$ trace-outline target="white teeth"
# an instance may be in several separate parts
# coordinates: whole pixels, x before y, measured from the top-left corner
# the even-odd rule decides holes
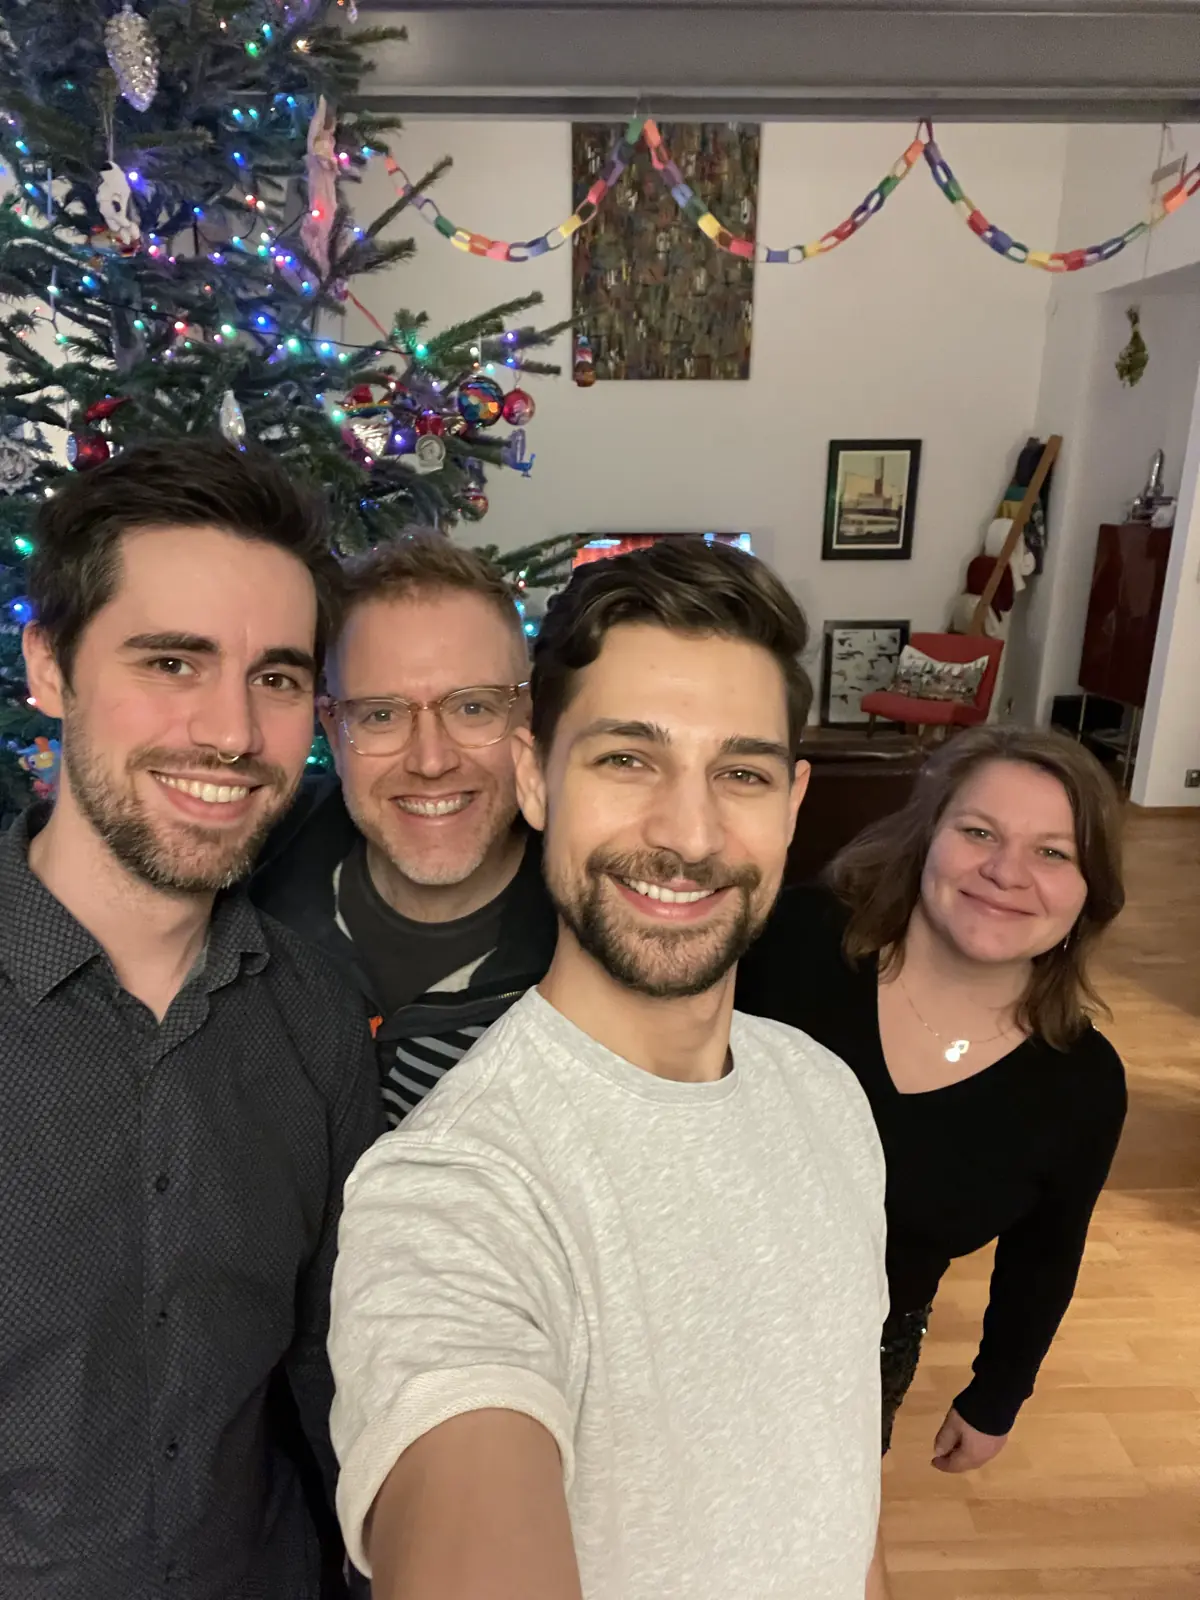
[[[232,786],[198,782],[155,773],[156,779],[161,783],[209,803],[222,804],[241,801],[251,792],[248,786]]]
[[[681,891],[638,880],[623,880],[635,892],[650,899],[667,903],[693,903],[711,896],[716,890]]]
[[[462,810],[470,803],[471,795],[459,795],[448,798],[424,800],[413,798],[397,798],[395,803],[401,809],[413,815],[434,817],[452,814]]]

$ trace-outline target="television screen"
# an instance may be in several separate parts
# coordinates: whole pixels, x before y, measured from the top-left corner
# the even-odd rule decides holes
[[[574,556],[573,565],[578,566],[648,546],[660,539],[686,536],[694,538],[697,534],[663,533],[636,533],[599,536],[580,548]],[[718,542],[733,545],[753,555],[751,536],[747,533],[725,532],[704,532],[701,536],[708,542]]]

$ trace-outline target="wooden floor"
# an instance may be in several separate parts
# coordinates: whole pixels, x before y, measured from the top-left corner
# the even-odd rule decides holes
[[[939,1295],[922,1368],[899,1418],[884,1480],[884,1531],[894,1600],[1041,1600],[1085,1595],[1110,1600],[1200,1600],[1200,817],[1130,813],[1127,831],[1128,908],[1111,932],[1098,976],[1115,1018],[1105,1029],[1127,1062],[1131,1110],[1110,1182],[1097,1210],[1075,1301],[1004,1454],[978,1473],[950,1478],[929,1466],[932,1439],[950,1401],[968,1378],[986,1295],[990,1251],[955,1264]]]

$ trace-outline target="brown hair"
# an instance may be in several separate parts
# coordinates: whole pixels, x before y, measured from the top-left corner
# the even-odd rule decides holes
[[[760,646],[776,659],[786,683],[790,746],[797,751],[812,699],[812,685],[799,659],[807,643],[808,631],[803,612],[779,579],[760,559],[731,546],[694,537],[662,537],[651,546],[578,567],[566,587],[550,601],[533,653],[531,732],[541,747],[548,747],[560,718],[571,698],[577,673],[597,660],[606,634],[621,623],[649,623],[677,633],[740,640]]]
[[[36,552],[29,566],[29,593],[37,616],[68,686],[79,642],[90,621],[112,598],[119,579],[119,543],[125,533],[144,528],[210,526],[290,552],[309,569],[318,599],[316,654],[319,662],[334,622],[340,577],[324,509],[315,489],[261,448],[238,449],[221,438],[186,437],[147,443],[127,450],[85,473],[71,475],[38,512]]]
[[[490,604],[519,641],[523,653],[527,653],[527,642],[516,606],[514,591],[498,568],[478,552],[456,545],[447,535],[431,530],[419,530],[348,562],[343,570],[341,604],[334,645],[356,607],[373,600],[398,601],[414,596],[453,592],[474,594]]]
[[[965,781],[982,766],[993,761],[1024,763],[1052,775],[1064,787],[1073,813],[1080,870],[1088,890],[1084,907],[1066,942],[1034,959],[1030,978],[1016,1015],[1020,1025],[1058,1050],[1066,1049],[1095,1013],[1107,1013],[1088,976],[1088,961],[1099,935],[1117,917],[1125,901],[1121,862],[1119,798],[1114,784],[1099,762],[1078,742],[1055,732],[1007,726],[983,726],[955,735],[924,764],[906,806],[865,829],[827,868],[826,880],[851,911],[843,946],[849,960],[880,954],[884,973],[902,959],[903,940],[918,900],[926,857],[944,812]]]

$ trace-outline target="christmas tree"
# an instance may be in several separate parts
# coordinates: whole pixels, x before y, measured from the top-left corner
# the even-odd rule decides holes
[[[391,236],[403,210],[450,162],[444,160],[374,219],[356,216],[352,202],[358,175],[398,131],[398,119],[363,109],[358,98],[375,49],[403,32],[355,25],[353,0],[6,0],[0,36],[0,666],[0,805],[21,795],[26,771],[53,764],[32,739],[53,734],[26,700],[19,635],[29,616],[21,568],[33,548],[35,508],[64,472],[82,470],[146,436],[216,431],[235,441],[256,439],[325,485],[337,551],[350,555],[396,537],[414,525],[447,529],[485,515],[487,468],[529,472],[524,427],[535,410],[524,376],[559,371],[529,354],[559,333],[519,321],[542,297],[515,299],[447,330],[430,330],[424,316],[397,309],[384,325],[358,299],[363,281],[409,258],[414,241]],[[530,588],[554,581],[578,542],[565,538],[507,553],[500,564]],[[347,303],[361,310],[379,338],[364,346],[340,338]]]

